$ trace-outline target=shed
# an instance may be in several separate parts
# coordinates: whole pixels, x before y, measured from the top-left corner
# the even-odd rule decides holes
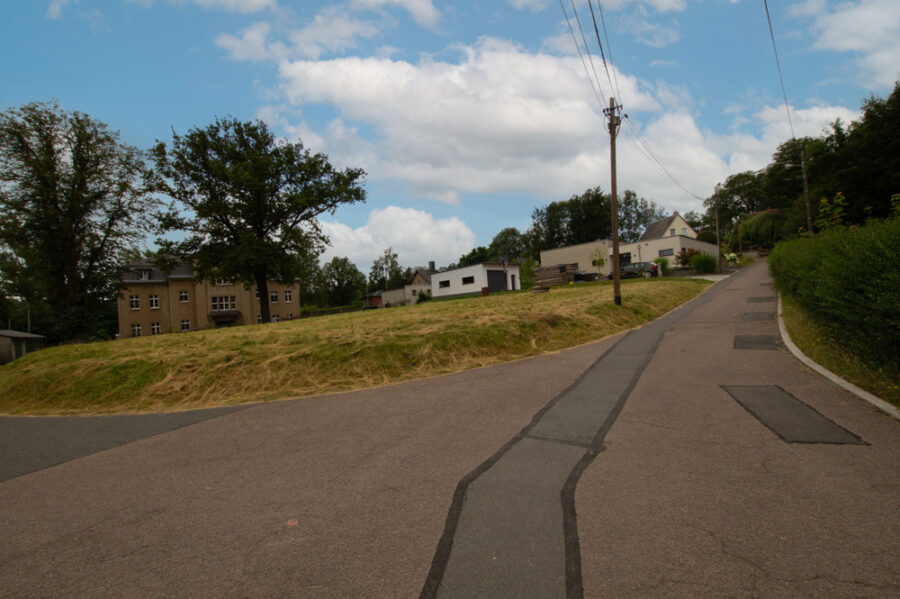
[[[6,329],[8,330],[0,330],[0,364],[4,364],[10,362],[27,354],[41,349],[44,345],[45,337],[43,336],[20,331]]]

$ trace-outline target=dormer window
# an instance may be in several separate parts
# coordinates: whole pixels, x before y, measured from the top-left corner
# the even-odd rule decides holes
[[[670,236],[675,236],[676,234],[676,229],[672,228],[674,229],[670,229]]]
[[[151,274],[151,270],[149,269],[141,269],[139,270],[138,271],[138,280],[150,280]]]

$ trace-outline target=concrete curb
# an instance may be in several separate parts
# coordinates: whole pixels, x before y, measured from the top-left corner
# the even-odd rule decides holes
[[[889,403],[866,391],[847,381],[815,362],[804,354],[792,341],[784,323],[781,296],[779,291],[778,296],[778,321],[779,331],[785,345],[798,360],[830,381],[859,398],[869,403],[900,421],[900,410]]]

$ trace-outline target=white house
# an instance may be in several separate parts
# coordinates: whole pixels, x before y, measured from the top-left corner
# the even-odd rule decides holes
[[[431,281],[432,297],[437,298],[480,293],[484,287],[493,292],[521,289],[519,264],[483,263],[460,268],[431,274]]]

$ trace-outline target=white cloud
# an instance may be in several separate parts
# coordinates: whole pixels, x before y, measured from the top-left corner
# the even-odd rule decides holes
[[[547,7],[548,3],[548,0],[509,0],[510,5],[519,10],[529,10],[532,12],[539,12]]]
[[[71,0],[53,0],[49,3],[46,14],[47,18],[54,19],[61,19],[62,17],[63,8],[68,4],[69,4]]]
[[[825,5],[812,1],[794,7],[794,14],[801,16],[815,16],[811,29],[817,37],[814,47],[819,50],[858,53],[857,63],[864,73],[862,77],[866,84],[882,89],[892,87],[900,74],[900,3],[895,0],[860,0],[838,4],[829,12],[822,13]]]
[[[321,222],[322,228],[332,241],[332,245],[321,258],[323,263],[336,256],[350,258],[365,274],[370,268],[373,260],[382,253],[385,248],[390,247],[397,253],[399,262],[404,266],[424,265],[433,260],[442,266],[457,261],[459,256],[470,251],[475,246],[475,235],[464,222],[457,218],[437,219],[427,212],[410,208],[390,206],[383,209],[376,209],[371,212],[366,225],[354,229],[342,223],[325,221]]]
[[[681,32],[673,26],[667,26],[651,21],[648,16],[648,12],[645,7],[640,6],[631,14],[625,15],[618,20],[620,30],[624,31],[634,36],[637,41],[655,48],[662,48],[681,40]]]
[[[309,58],[316,59],[325,51],[337,52],[355,48],[357,38],[372,38],[378,35],[379,30],[373,23],[357,19],[350,15],[341,7],[330,7],[322,10],[309,25],[290,34],[290,38],[296,51],[302,56]]]
[[[205,7],[217,7],[236,12],[247,13],[257,12],[266,9],[274,9],[277,5],[275,0],[194,0],[195,3]]]
[[[280,65],[286,99],[297,106],[308,103],[335,105],[345,121],[363,124],[372,130],[380,160],[373,177],[408,181],[418,195],[456,204],[460,194],[526,192],[550,196],[558,195],[561,186],[568,190],[571,179],[585,180],[577,171],[578,165],[594,164],[585,156],[585,148],[593,149],[605,130],[602,113],[586,79],[579,58],[529,54],[509,43],[494,39],[482,39],[476,46],[461,48],[463,59],[457,64],[424,59],[417,64],[383,58],[347,58],[324,61],[299,61]],[[619,74],[619,83],[631,110],[660,110],[657,101],[642,90],[635,78]]]
[[[240,38],[229,34],[220,34],[215,41],[216,45],[228,51],[233,60],[246,60],[257,61],[266,59],[271,57],[271,53],[266,45],[266,40],[271,28],[268,23],[260,22],[253,25],[242,31]]]
[[[351,0],[351,6],[355,8],[361,8],[371,10],[375,10],[387,6],[398,6],[408,11],[415,21],[421,25],[428,26],[433,26],[437,24],[440,18],[440,13],[433,5],[431,0]]]

